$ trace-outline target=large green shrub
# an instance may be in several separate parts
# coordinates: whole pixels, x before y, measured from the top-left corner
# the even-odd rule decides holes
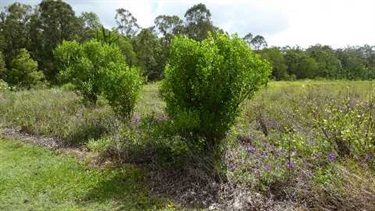
[[[170,58],[166,68],[166,77],[162,84],[161,93],[162,98],[167,102],[166,110],[168,114],[176,124],[176,127],[183,131],[206,139],[206,144],[212,145],[216,145],[219,139],[224,137],[226,133],[239,114],[239,106],[246,99],[251,97],[261,86],[266,84],[271,70],[270,65],[250,50],[244,41],[237,37],[223,34],[209,36],[206,40],[199,42],[193,40],[185,37],[175,37],[172,42]]]
[[[25,88],[29,89],[41,82],[44,78],[44,74],[42,72],[38,71],[38,63],[32,59],[29,53],[26,49],[21,49],[16,57],[11,61],[9,71],[7,75],[7,81],[10,85],[15,86],[18,88]]]
[[[74,41],[70,42],[64,41],[61,45],[56,48],[54,52],[57,65],[60,71],[60,80],[73,84],[76,90],[83,93],[84,99],[95,105],[99,95],[103,95],[106,98],[117,113],[126,118],[130,116],[133,110],[138,95],[141,88],[142,82],[140,75],[137,69],[128,67],[125,62],[124,56],[118,46],[112,45],[94,40],[92,40],[86,43],[80,44]]]

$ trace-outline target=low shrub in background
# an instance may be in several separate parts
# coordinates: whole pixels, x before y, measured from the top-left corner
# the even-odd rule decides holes
[[[29,89],[38,85],[41,85],[44,78],[44,73],[38,70],[38,63],[32,59],[29,53],[26,49],[21,49],[18,54],[11,62],[9,67],[9,71],[6,72],[6,79],[11,86],[14,86],[19,89]]]

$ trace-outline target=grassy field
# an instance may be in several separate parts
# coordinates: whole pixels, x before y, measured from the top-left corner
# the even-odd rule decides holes
[[[371,209],[375,207],[374,200],[375,183],[374,176],[375,164],[373,156],[375,151],[374,99],[375,87],[370,81],[298,81],[294,82],[277,82],[271,83],[251,100],[245,104],[244,112],[234,129],[234,134],[241,142],[232,144],[227,156],[228,166],[232,167],[230,177],[237,182],[253,189],[259,189],[274,196],[284,198],[292,198],[310,209],[333,209],[346,210]]]
[[[123,167],[112,169],[91,169],[66,156],[56,156],[53,152],[7,140],[1,140],[1,172],[10,172],[1,175],[0,205],[5,209],[62,206],[73,209],[101,209],[122,208],[144,209],[167,208],[167,204],[152,197],[142,183],[159,192],[166,193],[172,201],[184,204],[196,203],[200,207],[207,207],[214,202],[221,209],[231,209],[239,203],[245,210],[249,204],[260,209],[279,209],[340,210],[370,210],[375,207],[375,108],[374,103],[375,83],[368,81],[297,81],[293,82],[271,82],[251,99],[242,105],[242,114],[225,139],[226,154],[220,167],[226,178],[218,189],[204,189],[202,184],[211,183],[199,170],[202,166],[199,156],[190,153],[186,146],[186,140],[173,130],[164,111],[165,105],[158,96],[158,83],[145,86],[131,123],[125,124],[119,121],[105,100],[100,99],[97,106],[86,107],[81,104],[81,97],[73,92],[60,89],[37,90],[14,92],[0,91],[0,128],[9,128],[35,136],[53,137],[63,142],[65,147],[73,147],[98,154],[101,158],[122,163]],[[22,178],[14,177],[11,172],[24,170]],[[54,185],[56,180],[65,183],[64,187]],[[142,171],[128,164],[142,166]],[[257,201],[246,202],[250,197]],[[214,196],[211,200],[198,201]],[[39,169],[41,173],[34,175]],[[84,181],[77,184],[78,179]]]
[[[160,209],[167,210],[168,206],[166,202],[150,194],[145,187],[143,183],[143,173],[140,169],[128,165],[124,165],[120,168],[110,169],[102,169],[85,166],[73,158],[65,155],[59,155],[47,149],[39,147],[13,140],[0,139],[0,210],[139,210]]]

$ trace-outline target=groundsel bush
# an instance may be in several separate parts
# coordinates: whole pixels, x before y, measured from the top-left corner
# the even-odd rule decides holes
[[[216,146],[225,135],[239,114],[241,103],[252,96],[259,88],[267,83],[271,68],[269,64],[263,60],[250,49],[243,40],[236,36],[231,36],[223,34],[210,35],[206,40],[200,42],[181,36],[176,37],[172,40],[170,57],[165,72],[165,79],[162,84],[161,91],[161,95],[166,103],[166,110],[169,116],[174,122],[178,129],[199,138],[194,140],[200,140],[204,138],[206,146]]]

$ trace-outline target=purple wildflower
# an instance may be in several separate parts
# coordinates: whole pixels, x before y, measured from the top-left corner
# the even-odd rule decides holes
[[[268,172],[269,171],[272,169],[271,165],[266,165],[265,168]]]
[[[318,153],[314,153],[314,157],[317,159],[321,158],[320,157],[320,154]]]
[[[332,161],[336,159],[337,155],[333,153],[330,153],[328,156],[328,160]]]
[[[296,166],[295,165],[293,161],[289,161],[288,163],[288,167],[291,169],[292,169]]]
[[[254,154],[256,152],[256,148],[255,147],[251,147],[250,144],[247,144],[247,149],[246,149],[249,154]]]
[[[236,170],[236,169],[235,165],[231,164],[230,163],[229,167],[232,171]]]
[[[367,155],[366,153],[365,160],[368,161],[372,159],[372,155],[368,153]]]

